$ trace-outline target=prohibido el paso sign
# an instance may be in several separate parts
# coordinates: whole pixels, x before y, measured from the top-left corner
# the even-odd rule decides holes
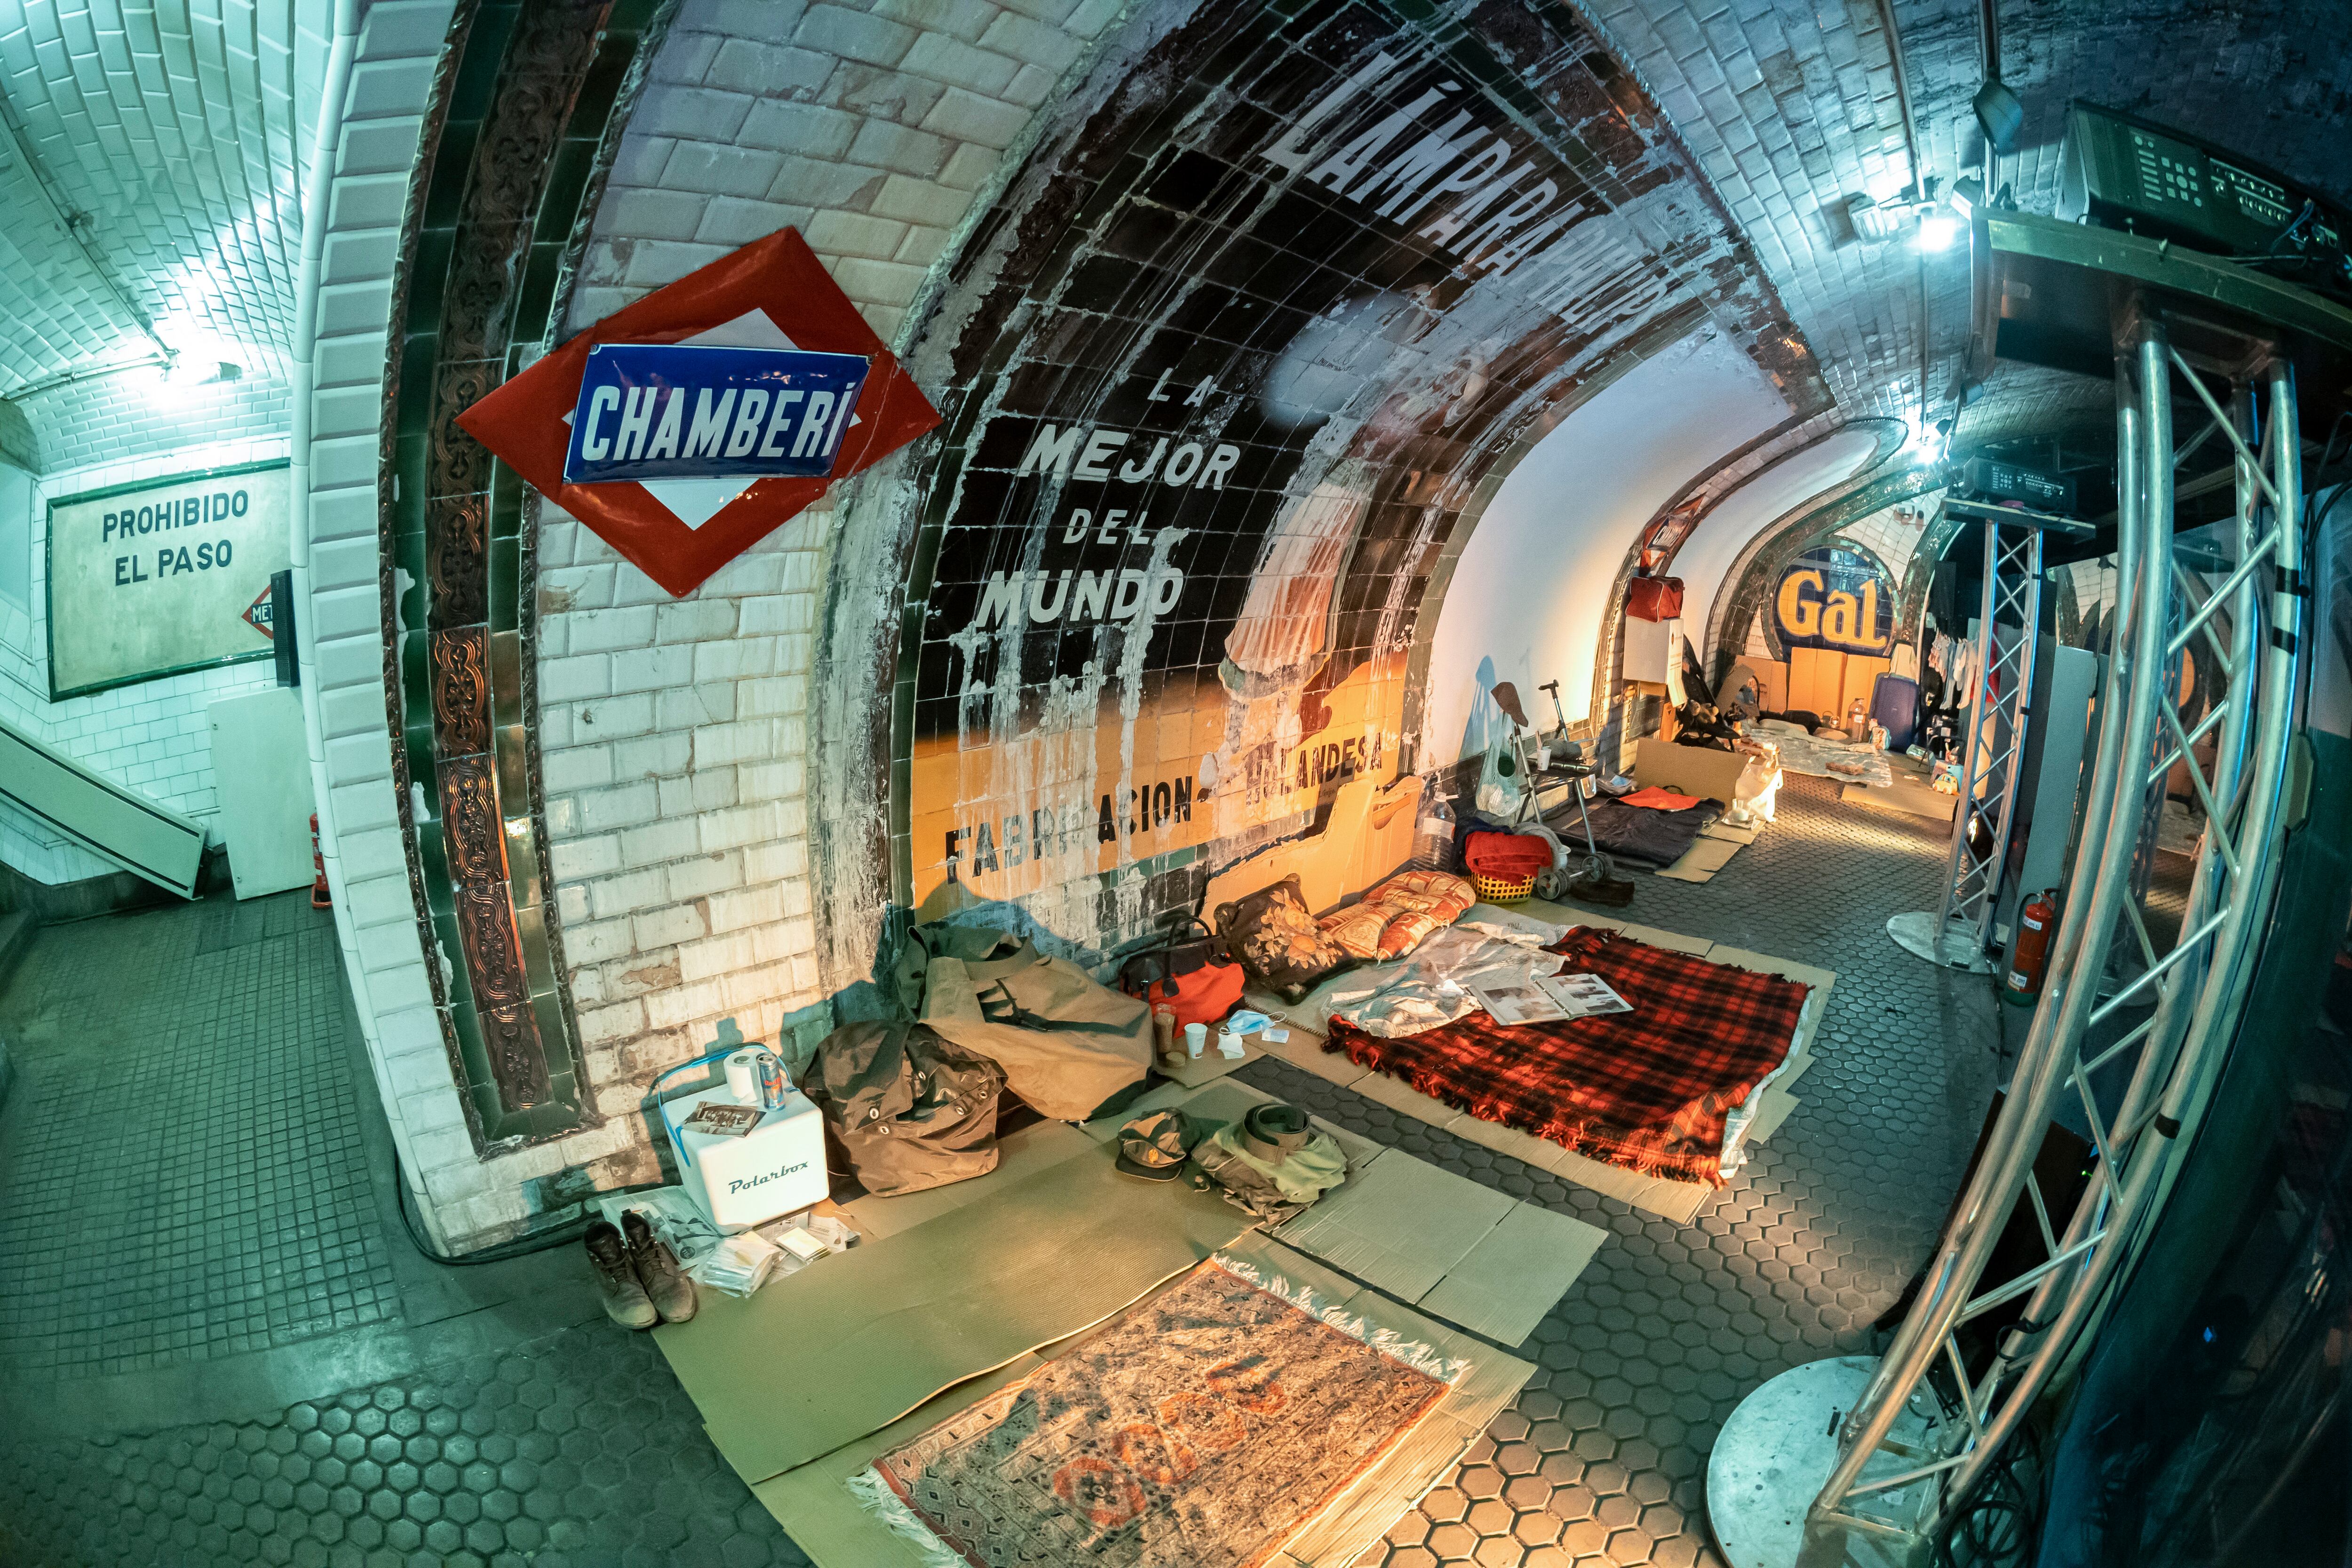
[[[148,480],[54,499],[47,507],[47,572],[50,697],[52,700],[194,669],[270,657],[270,634],[244,616],[289,560],[288,465],[281,461]]]

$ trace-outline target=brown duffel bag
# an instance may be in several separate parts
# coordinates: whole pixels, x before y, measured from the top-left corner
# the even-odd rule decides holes
[[[901,1003],[919,1022],[1003,1068],[1008,1088],[1045,1118],[1083,1121],[1144,1080],[1153,1058],[1148,1005],[1097,984],[1077,965],[1042,954],[1028,941],[992,928],[933,924],[913,928],[895,966]]]
[[[920,1024],[859,1022],[838,1028],[819,1044],[803,1089],[818,1108],[861,1184],[876,1196],[916,1192],[984,1174],[998,1164],[994,1126],[1004,1078],[994,1063],[967,1051]]]

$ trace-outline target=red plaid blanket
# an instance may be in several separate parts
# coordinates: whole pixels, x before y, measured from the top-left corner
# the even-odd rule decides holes
[[[1476,1117],[1530,1132],[1586,1156],[1649,1174],[1718,1185],[1727,1114],[1786,1057],[1808,990],[1803,984],[1650,946],[1598,928],[1576,928],[1547,951],[1565,959],[1559,972],[1596,973],[1633,1006],[1633,1012],[1507,1028],[1483,1011],[1412,1036],[1381,1039],[1335,1017],[1325,1047]]]

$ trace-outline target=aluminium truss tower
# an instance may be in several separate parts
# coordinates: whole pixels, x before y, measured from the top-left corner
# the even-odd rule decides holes
[[[1983,521],[1982,590],[1969,679],[1971,687],[1962,748],[1964,761],[1941,899],[1931,924],[1924,914],[1897,915],[1890,922],[1890,933],[1907,949],[1951,968],[1984,970],[2024,770],[2040,620],[2044,525],[2050,521],[2030,513],[2008,521],[1998,508],[1948,501],[1947,510],[1963,510]]]
[[[2060,297],[2070,268],[2128,285],[2075,293],[2073,305],[2114,310],[2118,455],[2115,633],[2063,914],[2051,943],[2045,982],[2002,1107],[1885,1356],[1817,1361],[1764,1384],[1733,1415],[1709,1464],[1710,1520],[1732,1568],[1927,1562],[2039,1398],[2072,1376],[2164,1205],[2239,1025],[2274,896],[2289,812],[2286,783],[2306,605],[2295,361],[2352,353],[2352,314],[2210,259],[2180,257],[2147,242],[2006,213],[1993,218],[1994,259],[2026,274],[2006,300]],[[2173,548],[2175,404],[2198,413],[2234,455],[2235,519],[2223,524],[2226,561],[2201,561],[2206,580],[2178,563]],[[2207,815],[2177,936],[2168,947],[2147,928],[2133,882],[2147,814],[2161,809],[2164,777],[2181,763]],[[2032,1174],[2045,1129],[2063,1104],[2087,1126],[2095,1157],[2080,1196],[2063,1208]],[[2199,637],[2227,689],[2192,728],[2184,722],[2169,669]],[[2009,1278],[1987,1277],[1998,1245],[2019,1228],[2038,1239],[2041,1259]],[[2102,987],[2116,952],[2139,960],[2121,985]],[[2232,388],[2226,409],[2207,381]]]
[[[2143,320],[2118,385],[2122,489],[2118,533],[2119,616],[2085,822],[2042,996],[2001,1117],[1943,1238],[1912,1311],[1841,1430],[1840,1456],[1811,1511],[1822,1524],[1932,1540],[1946,1526],[2059,1363],[2075,1351],[2121,1262],[2136,1249],[2235,1026],[2277,863],[2293,673],[2302,616],[2299,448],[2291,371],[2272,366],[2257,405],[2268,435],[2259,457],[2168,341],[2162,321]],[[2175,370],[2238,450],[2242,504],[2239,558],[2229,577],[2198,604],[2171,554],[2172,390]],[[2178,941],[2159,954],[2131,892],[2132,872],[2155,784],[2181,761],[2210,816]],[[2209,619],[2231,611],[2230,690],[2193,731],[2185,730],[2163,671]],[[2079,1103],[2097,1156],[2084,1192],[2070,1214],[2053,1214],[2032,1173],[2042,1133],[2063,1100]],[[1985,1265],[2021,1200],[2038,1218],[2046,1258],[2013,1279],[1986,1281]],[[1886,1439],[1934,1368],[1948,1375],[1932,1434],[1891,1451]],[[1973,1319],[2022,1299],[2023,1317],[1972,1372],[1959,1335]],[[2098,998],[2110,950],[2130,940],[2146,965],[2121,991]],[[2093,1047],[2096,1025],[2153,998],[2147,1017],[2114,1042]],[[2194,751],[2209,733],[2219,738],[2210,778]],[[2120,1095],[2102,1094],[2104,1074],[2121,1079]]]

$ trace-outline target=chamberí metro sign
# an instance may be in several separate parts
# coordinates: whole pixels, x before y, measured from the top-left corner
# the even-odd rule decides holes
[[[461,426],[674,595],[682,595],[822,495],[832,481],[856,474],[938,425],[939,416],[794,231],[787,228],[709,265],[607,318],[493,391],[457,417]]]
[[[778,349],[599,344],[592,346],[573,416],[563,478],[572,484],[713,476],[828,478],[871,364],[865,356]]]

